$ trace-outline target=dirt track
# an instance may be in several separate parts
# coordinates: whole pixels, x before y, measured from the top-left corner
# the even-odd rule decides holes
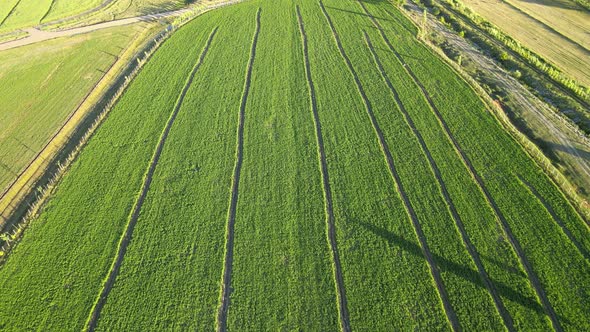
[[[88,26],[60,31],[50,32],[52,31],[43,31],[33,27],[23,30],[28,33],[27,37],[20,39],[3,43],[0,43],[0,51],[11,49],[44,41],[61,37],[66,37],[112,27],[127,25],[140,22],[146,22],[155,21],[166,18],[177,16],[190,11],[190,9],[182,9],[158,14],[153,14],[111,21]]]

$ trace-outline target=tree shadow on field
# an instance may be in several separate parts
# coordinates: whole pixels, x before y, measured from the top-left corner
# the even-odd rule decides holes
[[[372,224],[358,220],[352,222],[360,226],[388,242],[390,246],[396,246],[413,255],[421,258],[425,260],[421,247],[417,244],[403,238],[388,230]],[[459,264],[449,260],[434,253],[431,254],[438,268],[443,272],[450,272],[468,281],[481,288],[485,288],[478,271],[474,270],[470,267]],[[540,314],[546,315],[545,311],[536,298],[526,296],[515,290],[502,282],[489,278],[496,289],[499,295],[530,309]],[[565,317],[558,316],[559,320],[565,323],[569,322]]]

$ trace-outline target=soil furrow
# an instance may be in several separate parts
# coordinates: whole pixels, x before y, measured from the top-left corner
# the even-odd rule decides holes
[[[418,238],[423,253],[427,261],[441,299],[446,315],[451,326],[454,331],[459,331],[460,327],[457,316],[451,305],[440,274],[427,243],[426,239],[416,214],[403,187],[401,180],[395,168],[394,162],[382,132],[373,113],[371,104],[363,88],[359,78],[343,48],[338,34],[322,2],[320,1],[320,6],[332,31],[332,33],[341,55],[353,77],[359,93],[362,99],[371,122],[378,139],[381,149],[385,157],[389,171],[394,181],[394,185],[404,204],[404,207],[412,223],[415,232]]]
[[[442,178],[440,171],[429,150],[422,136],[416,127],[411,117],[400,98],[398,93],[391,82],[373,46],[366,31],[364,34],[368,47],[372,54],[376,66],[389,89],[406,123],[410,128],[420,144],[422,151],[427,158],[431,169],[437,181],[443,197],[465,246],[477,268],[479,275],[491,296],[495,306],[503,320],[504,324],[509,331],[515,330],[512,318],[506,309],[497,291],[486,272],[478,252],[472,243],[470,239]]]
[[[576,247],[579,252],[587,261],[590,260],[590,254],[574,237],[570,230],[566,226],[563,221],[555,212],[549,203],[545,201],[538,191],[529,183],[520,176],[516,175],[519,181],[529,192],[535,196],[556,223],[567,237],[572,244]]]
[[[485,186],[481,178],[455,139],[427,90],[414,73],[399,53],[393,46],[387,37],[382,27],[368,11],[362,2],[358,1],[365,13],[371,20],[374,25],[379,31],[384,41],[390,50],[402,65],[407,73],[419,88],[442,128],[447,138],[452,144],[454,149],[472,176],[488,204],[493,211],[502,228],[526,273],[546,313],[552,322],[553,328],[557,331],[563,331],[556,314],[543,289],[541,284],[525,254],[520,244],[514,236],[507,221],[499,209],[493,198]]]
[[[40,18],[38,23],[40,23],[48,16],[52,9],[56,1],[57,0],[52,0],[47,10],[44,15]]]
[[[0,27],[4,24],[7,19],[12,15],[22,0],[18,0],[6,16],[0,22]]]
[[[261,7],[259,8],[256,15],[256,26],[251,47],[249,61],[247,66],[245,82],[238,117],[237,139],[236,146],[236,159],[232,181],[231,192],[231,197],[228,210],[228,218],[226,228],[226,240],[224,266],[222,274],[222,278],[220,296],[220,302],[217,315],[217,331],[227,331],[227,318],[231,285],[231,277],[233,264],[234,230],[236,211],[238,200],[238,193],[243,157],[243,139],[244,133],[245,111],[250,89],[253,67],[260,28]]]
[[[315,89],[311,74],[311,67],[309,62],[307,36],[305,30],[303,22],[298,5],[296,8],[303,49],[305,65],[305,70],[313,118],[315,129],[317,148],[320,165],[325,203],[327,234],[332,255],[334,270],[334,274],[338,299],[338,306],[341,328],[345,332],[351,331],[349,318],[347,301],[342,272],[340,260],[337,246],[335,226],[335,219],[333,211],[333,203],[328,172],[327,162],[324,147],[321,125],[318,113]]]
[[[165,143],[171,129],[183,103],[185,97],[191,85],[196,73],[202,64],[218,28],[214,28],[211,33],[207,42],[196,64],[187,78],[185,85],[178,98],[175,106],[161,135],[147,170],[141,190],[133,209],[128,223],[123,236],[120,241],[118,251],[102,289],[91,311],[85,328],[89,331],[94,331],[102,309],[113,286],[123,261],[127,248],[129,244],[144,201],[150,188],[151,182]]]

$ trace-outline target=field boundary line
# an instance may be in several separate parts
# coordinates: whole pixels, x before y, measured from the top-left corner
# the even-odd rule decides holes
[[[217,27],[212,30],[199,58],[186,80],[183,89],[180,94],[159,139],[145,175],[143,183],[138,197],[135,203],[125,230],[120,240],[117,254],[105,281],[101,292],[92,309],[86,324],[87,331],[94,331],[101,311],[114,284],[119,270],[122,264],[127,247],[129,245],[135,225],[138,219],[144,201],[148,193],[153,177],[153,176],[166,141],[176,118],[180,110],[186,95],[198,70],[202,64],[207,54],[218,28]]]
[[[561,230],[566,236],[572,244],[576,247],[579,252],[586,260],[586,261],[590,260],[590,253],[586,249],[582,247],[580,243],[576,240],[571,232],[564,223],[562,219],[557,215],[549,203],[545,201],[538,191],[528,182],[524,178],[519,175],[516,175],[517,179],[518,179],[520,184],[528,190],[531,194],[535,196],[537,200],[541,203],[546,211],[551,217],[555,223],[559,226]]]
[[[459,214],[452,200],[444,182],[437,164],[431,154],[421,134],[415,125],[412,118],[405,107],[398,93],[384,69],[380,59],[374,48],[368,35],[365,30],[364,34],[367,45],[372,54],[376,66],[395,100],[396,105],[402,114],[407,125],[412,131],[419,142],[422,151],[429,161],[430,168],[437,181],[442,196],[453,219],[455,226],[463,241],[463,243],[476,267],[483,282],[488,291],[503,322],[508,331],[515,331],[513,320],[504,305],[496,289],[486,271],[480,257],[467,232]]]
[[[333,204],[332,193],[330,185],[327,161],[324,147],[322,130],[318,112],[316,94],[311,72],[311,67],[309,59],[308,43],[303,21],[298,4],[296,10],[299,28],[301,36],[304,60],[305,62],[305,71],[311,106],[311,111],[314,123],[319,165],[322,178],[324,201],[324,205],[326,217],[326,232],[332,256],[334,277],[341,330],[347,332],[351,331],[348,307],[340,259],[337,245],[335,225],[335,219],[333,209]]]
[[[449,323],[454,331],[460,331],[461,329],[458,319],[454,310],[451,305],[439,270],[435,262],[431,253],[421,226],[417,216],[406,193],[398,173],[395,168],[394,161],[379,125],[373,113],[371,105],[354,68],[350,60],[346,54],[341,43],[339,36],[321,0],[318,2],[332,31],[333,36],[343,59],[347,66],[349,71],[353,77],[358,91],[362,99],[374,130],[386,162],[395,187],[402,201],[407,214],[410,219],[424,255],[427,261]]]
[[[244,128],[246,107],[250,89],[253,69],[261,23],[260,22],[262,8],[259,7],[256,14],[256,26],[251,45],[249,61],[247,66],[243,92],[238,115],[235,162],[232,180],[231,193],[227,216],[225,251],[220,293],[220,301],[217,314],[216,325],[216,330],[219,332],[227,331],[227,318],[230,298],[231,279],[233,264],[234,232],[235,221],[237,209],[239,185],[241,173],[241,168],[243,160],[243,144]]]
[[[437,119],[447,138],[478,186],[489,206],[493,211],[512,247],[525,270],[529,280],[548,317],[550,318],[553,328],[558,332],[562,332],[562,329],[555,312],[541,284],[517,239],[515,238],[507,221],[500,210],[480,177],[471,162],[467,157],[452,134],[449,128],[427,90],[413,72],[409,66],[393,46],[387,37],[382,27],[368,11],[361,1],[357,0],[374,25],[379,31],[385,43],[403,67],[408,75],[420,89],[424,97],[430,106],[431,110]]]

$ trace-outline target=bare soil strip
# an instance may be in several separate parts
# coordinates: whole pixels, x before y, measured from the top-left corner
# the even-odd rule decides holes
[[[126,250],[131,240],[132,234],[143,204],[149,190],[151,182],[165,143],[172,126],[179,112],[189,88],[209,49],[218,28],[214,28],[211,33],[207,42],[198,60],[193,69],[187,78],[185,85],[177,100],[176,104],[162,133],[159,140],[146,173],[141,190],[133,209],[126,229],[120,241],[118,251],[102,289],[100,294],[91,311],[87,323],[87,331],[94,331],[101,311],[114,284],[118,273],[123,261]]]
[[[256,15],[256,28],[254,34],[250,52],[250,58],[248,63],[243,93],[240,106],[237,133],[236,160],[235,164],[231,190],[231,198],[229,203],[227,224],[226,229],[226,239],[225,254],[220,295],[220,302],[217,317],[217,331],[227,331],[227,317],[229,305],[231,285],[231,278],[233,263],[234,235],[234,230],[240,178],[243,159],[243,139],[244,133],[245,111],[250,89],[253,67],[260,28],[261,7],[259,8]]]
[[[478,270],[480,277],[492,298],[496,308],[502,319],[506,328],[510,331],[515,330],[512,318],[506,309],[497,291],[486,272],[479,255],[476,249],[472,243],[466,231],[463,223],[454,205],[443,180],[440,171],[429,150],[423,138],[414,123],[387,74],[384,69],[367,33],[364,33],[368,48],[372,54],[376,66],[380,72],[406,122],[419,142],[422,150],[429,162],[432,171],[436,178],[443,197],[445,201],[463,241],[463,242]]]
[[[346,294],[344,284],[340,260],[337,245],[335,226],[335,219],[333,211],[333,203],[328,171],[327,162],[324,147],[321,125],[318,113],[315,89],[311,74],[311,67],[309,62],[307,37],[304,26],[303,20],[301,16],[299,6],[296,8],[304,55],[306,77],[308,85],[311,108],[315,128],[317,148],[322,178],[325,206],[327,234],[332,255],[336,288],[338,299],[338,306],[341,328],[342,331],[347,332],[351,331]]]
[[[521,176],[517,175],[520,183],[530,192],[531,192],[544,207],[547,212],[551,215],[552,219],[556,222],[563,232],[568,238],[571,243],[575,246],[580,253],[587,261],[590,260],[590,254],[574,237],[570,230],[566,226],[561,218],[559,218],[549,203],[544,200],[543,198],[533,186],[522,178]]]
[[[394,184],[404,204],[404,208],[410,218],[421,246],[422,251],[427,261],[438,291],[441,298],[446,315],[451,326],[454,331],[460,331],[461,329],[455,312],[451,305],[439,271],[433,258],[427,243],[426,238],[413,208],[406,194],[398,174],[395,168],[394,162],[382,132],[373,113],[371,105],[359,79],[357,74],[343,48],[338,34],[321,0],[319,4],[328,22],[341,55],[353,77],[357,87],[358,91],[362,98],[368,115],[378,139],[380,146],[386,160],[389,171],[394,181]]]
[[[382,27],[368,11],[362,2],[359,1],[366,15],[368,15],[375,27],[379,30],[382,37],[388,47],[394,54],[405,70],[419,88],[444,131],[447,138],[452,144],[456,152],[468,170],[483,194],[488,204],[492,209],[497,219],[500,223],[505,234],[512,246],[521,264],[524,268],[535,291],[552,323],[554,329],[559,332],[562,330],[555,312],[546,295],[538,278],[534,272],[519,243],[513,234],[508,223],[503,215],[475,169],[455,139],[427,90],[401,56],[393,46],[385,34]]]

